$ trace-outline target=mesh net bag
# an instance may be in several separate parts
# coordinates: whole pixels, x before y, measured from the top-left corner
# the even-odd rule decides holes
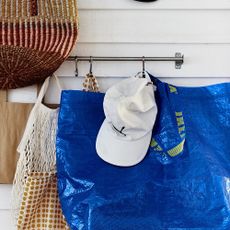
[[[77,17],[77,7],[76,0],[0,0],[0,88],[7,89],[22,87],[30,85],[42,81],[53,73],[63,62],[67,57],[72,49],[76,41],[78,28]]]
[[[69,229],[62,214],[58,197],[56,177],[56,149],[55,145],[58,114],[58,109],[51,109],[45,106],[42,101],[49,84],[49,78],[47,78],[42,87],[35,105],[30,114],[24,134],[18,149],[20,155],[15,176],[12,193],[12,207],[15,221],[16,220],[18,229],[29,230],[60,229]],[[60,88],[57,77],[56,80]]]

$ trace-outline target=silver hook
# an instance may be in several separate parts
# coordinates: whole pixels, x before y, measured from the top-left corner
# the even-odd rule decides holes
[[[75,60],[75,77],[78,77],[79,76],[78,65],[78,58],[76,55]]]
[[[93,59],[91,55],[90,58],[90,68],[89,72],[92,76],[93,66]]]
[[[145,60],[145,56],[143,56],[142,59],[142,77],[145,78],[146,76],[145,71],[146,73]]]

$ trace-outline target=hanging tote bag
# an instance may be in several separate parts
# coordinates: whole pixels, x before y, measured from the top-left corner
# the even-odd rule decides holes
[[[0,0],[0,84],[0,88],[5,89],[21,87],[27,86],[42,81],[53,73],[63,62],[68,56],[76,41],[78,28],[77,21],[77,9],[76,0],[7,0],[9,1]]]
[[[0,183],[5,184],[12,184],[16,168],[18,158],[17,149],[18,144],[22,136],[30,112],[34,104],[22,103],[15,103],[7,101],[7,91],[0,90],[0,95],[0,152]]]
[[[31,113],[22,139],[18,149],[20,156],[17,167],[12,194],[12,206],[17,222],[17,226],[19,230],[25,230],[23,229],[33,230],[56,229],[69,229],[69,228],[63,216],[57,192],[56,165],[56,160],[55,145],[57,121],[58,113],[59,109],[52,109],[45,106],[42,102],[42,100],[47,90],[49,83],[49,78],[47,78],[41,89],[36,103]],[[61,91],[61,87],[57,78],[55,77],[58,86]]]
[[[90,93],[77,91],[63,91],[61,102],[56,143],[58,182],[58,188],[62,209],[68,223],[73,230],[116,230],[120,229],[177,230],[194,229],[205,230],[210,229],[226,230],[230,229],[230,145],[229,139],[230,135],[230,84],[222,84],[206,87],[189,88],[172,86],[152,78],[157,86],[156,98],[159,111],[153,133],[151,146],[144,160],[136,166],[125,168],[113,166],[100,159],[96,153],[95,147],[96,137],[104,118],[103,109],[103,94]]]

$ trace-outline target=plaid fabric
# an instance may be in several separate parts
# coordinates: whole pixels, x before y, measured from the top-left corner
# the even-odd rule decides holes
[[[62,63],[66,59],[73,47],[76,41],[78,28],[77,17],[77,9],[76,0],[0,0],[0,84],[0,88],[6,89],[11,88],[23,87],[43,80],[54,72]]]
[[[36,172],[30,174],[27,179],[24,192],[22,204],[20,210],[18,219],[17,226],[19,230],[45,230],[49,229],[56,230],[64,230],[69,228],[63,216],[59,201],[57,189],[57,179],[55,173],[46,173]]]

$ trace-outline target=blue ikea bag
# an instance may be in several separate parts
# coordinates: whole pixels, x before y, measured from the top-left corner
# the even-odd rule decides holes
[[[63,91],[62,95],[58,125],[58,129],[56,146],[57,150],[57,170],[59,195],[63,212],[71,229],[76,230],[182,230],[230,230],[230,83],[220,84],[204,87],[177,87],[160,81],[152,77],[153,82],[157,86],[156,99],[159,110],[148,153],[143,161],[135,166],[127,168],[117,167],[109,164],[100,159],[96,153],[95,144],[97,134],[104,119],[103,106],[103,100],[104,94],[75,91]]]

